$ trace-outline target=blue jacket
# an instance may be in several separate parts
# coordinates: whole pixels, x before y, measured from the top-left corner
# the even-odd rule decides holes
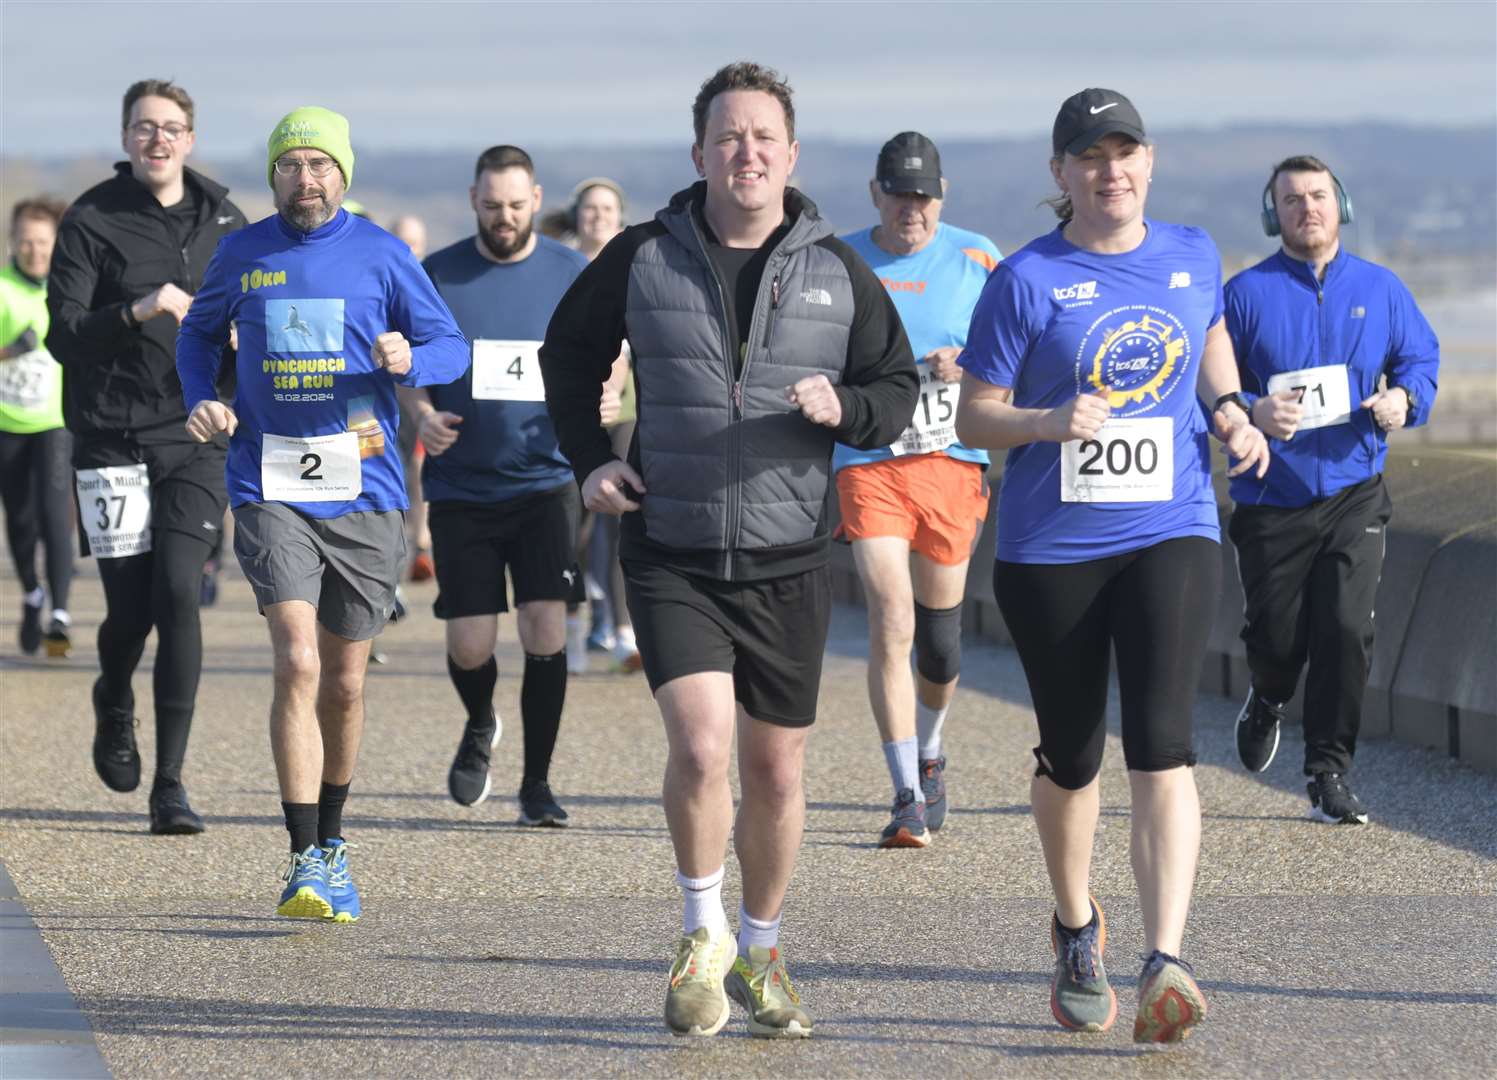
[[[1437,391],[1438,340],[1407,289],[1391,271],[1341,250],[1327,266],[1323,282],[1317,282],[1310,264],[1290,258],[1282,250],[1234,277],[1225,288],[1225,318],[1236,356],[1245,396],[1253,403],[1267,391],[1268,380],[1274,374],[1343,363],[1348,367],[1351,416],[1348,422],[1297,432],[1290,441],[1271,440],[1272,464],[1262,481],[1247,472],[1231,481],[1230,494],[1238,504],[1300,508],[1380,474],[1386,455],[1386,436],[1359,403],[1377,391],[1379,378],[1386,374],[1389,387],[1403,387],[1412,398],[1406,426],[1422,425],[1429,417]]]

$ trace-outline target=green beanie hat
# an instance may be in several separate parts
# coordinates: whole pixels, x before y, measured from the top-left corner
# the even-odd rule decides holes
[[[324,108],[305,105],[290,112],[277,124],[268,141],[268,182],[274,187],[274,166],[279,157],[291,150],[312,148],[323,151],[337,163],[343,176],[345,188],[351,186],[355,157],[350,142],[348,121],[344,116]]]

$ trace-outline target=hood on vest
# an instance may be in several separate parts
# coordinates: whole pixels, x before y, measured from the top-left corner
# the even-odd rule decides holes
[[[792,224],[788,233],[777,249],[787,254],[814,244],[820,239],[834,235],[834,230],[820,215],[815,203],[796,188],[786,187],[783,201],[785,217]],[[676,193],[665,207],[656,213],[655,218],[676,239],[690,250],[696,250],[692,220],[692,214],[702,215],[706,193],[706,182],[700,179],[690,187]]]

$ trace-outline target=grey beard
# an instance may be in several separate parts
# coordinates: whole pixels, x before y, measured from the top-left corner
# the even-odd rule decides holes
[[[314,231],[333,217],[338,210],[338,206],[324,199],[322,203],[309,208],[303,209],[288,205],[280,211],[282,217],[298,231],[309,232]]]

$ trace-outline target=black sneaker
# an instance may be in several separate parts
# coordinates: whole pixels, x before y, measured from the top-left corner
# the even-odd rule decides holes
[[[520,811],[519,824],[528,826],[565,828],[568,816],[555,800],[547,781],[526,779],[522,783],[519,795]]]
[[[485,801],[491,790],[490,764],[491,752],[500,742],[502,726],[496,713],[491,708],[488,723],[480,726],[468,720],[459,746],[449,770],[449,793],[454,800],[463,806],[473,806]]]
[[[136,745],[134,730],[136,722],[133,712],[133,694],[128,705],[121,708],[109,705],[103,701],[103,680],[102,675],[93,685],[92,700],[96,721],[96,731],[93,744],[93,759],[97,773],[108,787],[119,792],[131,792],[140,785],[141,761]]]
[[[178,781],[157,781],[151,792],[149,800],[150,832],[157,835],[189,835],[203,832],[205,828],[203,820],[190,806],[184,786]]]
[[[64,658],[68,656],[71,649],[71,643],[68,624],[54,617],[44,638],[46,653],[50,658]]]
[[[1317,772],[1307,785],[1311,806],[1309,816],[1313,819],[1328,824],[1366,824],[1369,818],[1359,799],[1350,789],[1344,776],[1338,773]]]
[[[1275,705],[1260,697],[1256,690],[1251,690],[1238,716],[1236,724],[1236,741],[1239,757],[1245,768],[1252,772],[1263,772],[1268,768],[1278,749],[1283,710],[1281,705]]]
[[[19,650],[26,655],[34,655],[42,643],[41,610],[40,604],[33,606],[24,601],[18,635]]]

